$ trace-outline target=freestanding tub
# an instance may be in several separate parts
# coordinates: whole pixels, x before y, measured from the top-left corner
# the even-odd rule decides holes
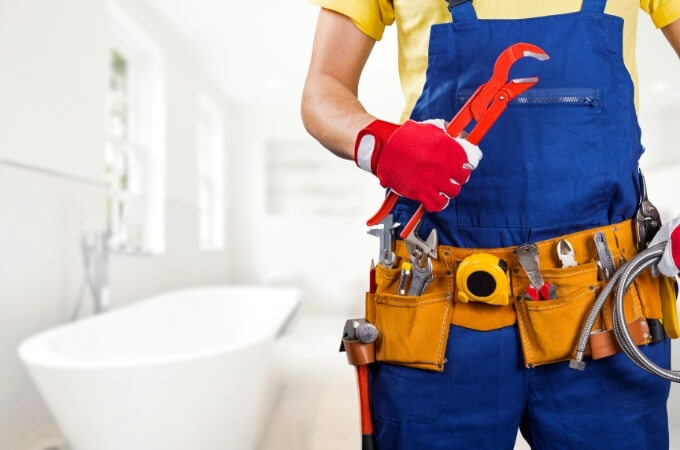
[[[42,332],[24,341],[19,348],[19,353],[70,444],[74,450],[249,450],[255,447],[272,406],[279,381],[274,367],[277,356],[275,341],[283,334],[298,311],[298,294],[295,289],[245,287],[207,287],[167,293],[97,316]]]

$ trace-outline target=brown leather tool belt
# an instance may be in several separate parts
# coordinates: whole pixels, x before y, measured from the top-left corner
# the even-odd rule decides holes
[[[544,280],[555,287],[555,297],[548,300],[534,301],[523,296],[531,283],[518,260],[517,247],[489,249],[474,249],[439,246],[438,259],[432,260],[433,278],[422,296],[397,295],[401,262],[410,260],[404,241],[396,242],[397,265],[392,269],[379,265],[376,269],[376,292],[366,294],[366,319],[377,326],[380,334],[376,346],[376,360],[436,371],[442,371],[450,324],[482,331],[494,330],[518,323],[526,365],[530,367],[569,359],[573,356],[584,321],[599,291],[605,284],[600,272],[594,239],[595,233],[603,233],[616,266],[632,258],[637,253],[632,220],[579,232],[536,243],[540,262],[540,272]],[[455,282],[457,265],[468,256],[480,252],[494,255],[506,262],[509,281],[508,305],[492,305],[487,303],[458,301],[458,288]],[[648,322],[656,325],[662,314],[658,280],[646,272],[637,278],[626,294],[625,314],[631,330],[640,345],[653,341]],[[594,327],[589,354],[595,358],[607,357],[619,350],[612,333],[612,299],[608,299]],[[569,240],[574,251],[575,267],[563,267],[555,249],[559,240]]]

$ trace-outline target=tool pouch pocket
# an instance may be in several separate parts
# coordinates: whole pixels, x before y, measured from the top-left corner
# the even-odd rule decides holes
[[[578,339],[598,292],[598,270],[595,262],[571,268],[542,270],[544,280],[557,287],[557,299],[536,301],[517,296],[514,304],[517,316],[521,342],[526,366],[530,368],[541,365],[571,359],[578,345]],[[525,292],[529,284],[528,279],[518,274],[514,280],[515,292]]]
[[[526,366],[531,367],[556,362],[568,360],[574,357],[585,321],[594,304],[595,300],[606,283],[598,280],[598,266],[593,262],[566,269],[542,269],[543,279],[557,287],[557,299],[535,301],[517,297],[515,305]],[[624,296],[624,312],[627,322],[632,324],[637,318],[650,317],[642,298],[642,291],[637,284],[633,284]],[[612,315],[614,298],[612,294],[606,301],[593,327],[593,333],[601,333],[613,329]],[[515,280],[516,292],[525,292],[529,282],[524,276],[518,275]],[[589,345],[585,352],[590,357],[591,351]],[[638,344],[648,343],[646,338]],[[598,354],[598,358],[611,356]],[[654,294],[658,297],[658,290],[653,290]]]
[[[387,269],[382,266],[376,267],[376,276],[377,290],[375,294],[368,293],[366,297],[366,318],[378,328],[379,335],[376,343],[376,361],[435,371],[443,371],[452,309],[453,274],[451,270],[439,268],[437,264],[433,271],[434,278],[423,295],[419,296],[395,295],[400,269]]]

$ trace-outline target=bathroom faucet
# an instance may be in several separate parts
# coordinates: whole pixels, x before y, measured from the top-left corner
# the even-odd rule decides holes
[[[80,244],[83,262],[84,277],[74,310],[71,318],[72,322],[78,318],[86,291],[88,289],[93,300],[93,314],[99,314],[107,311],[110,307],[109,292],[109,256],[114,255],[137,256],[152,256],[153,254],[150,250],[136,247],[134,248],[126,247],[116,242],[110,229],[103,231],[85,231],[81,236]]]
[[[89,290],[93,300],[93,310],[94,314],[99,314],[106,311],[109,307],[109,280],[108,276],[110,247],[109,243],[111,235],[108,231],[91,231],[84,232],[81,238],[81,248],[84,266],[84,282]],[[77,310],[75,316],[77,316]]]

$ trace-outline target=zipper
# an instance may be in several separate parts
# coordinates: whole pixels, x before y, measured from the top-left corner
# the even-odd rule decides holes
[[[584,88],[552,88],[548,89],[532,89],[513,99],[509,104],[532,105],[563,105],[584,106],[598,108],[601,106],[600,93],[600,89]],[[472,89],[460,89],[456,95],[457,104],[460,108],[471,97],[474,92]]]

